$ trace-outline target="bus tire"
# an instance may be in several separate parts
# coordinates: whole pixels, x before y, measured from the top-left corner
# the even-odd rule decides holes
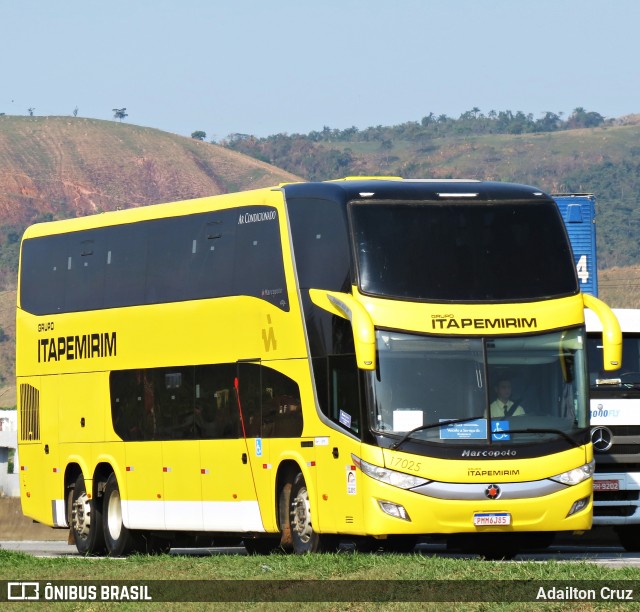
[[[68,493],[69,505],[68,512],[69,522],[72,539],[79,553],[86,556],[103,554],[105,550],[105,544],[100,500],[89,496],[87,492],[84,478],[81,473],[77,478],[73,487]]]
[[[122,517],[122,507],[120,494],[117,480],[113,472],[109,477],[106,484],[103,497],[103,530],[107,551],[110,556],[124,556],[133,551],[136,543],[135,534],[124,525]]]
[[[319,534],[313,530],[310,501],[307,487],[302,473],[298,473],[292,484],[290,499],[290,510],[289,514],[292,546],[294,554],[302,554],[337,550],[339,542],[336,536],[330,534],[324,535]]]

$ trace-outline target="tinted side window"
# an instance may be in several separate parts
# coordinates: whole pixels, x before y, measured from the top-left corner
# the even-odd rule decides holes
[[[267,301],[284,310],[289,310],[277,210],[269,207],[256,206],[229,210],[161,219],[25,240],[22,247],[21,290],[21,307],[27,311],[39,315],[148,304],[152,304],[235,295],[253,296]]]
[[[125,441],[148,440],[221,439],[242,437],[241,419],[234,382],[237,374],[240,381],[239,387],[244,425],[247,437],[298,437],[302,434],[303,424],[302,409],[299,388],[296,382],[275,370],[252,363],[173,367],[115,371],[110,374],[111,409],[114,431]]]
[[[22,307],[29,312],[37,314],[54,314],[63,311],[64,303],[65,274],[67,261],[66,236],[53,236],[51,237],[31,239],[23,242],[21,255],[22,261],[20,286]]]
[[[273,369],[253,363],[242,363],[238,366],[240,397],[245,428],[247,437],[262,437],[266,438],[277,437],[298,437],[302,434],[303,424],[302,408],[299,388],[296,382]]]
[[[225,439],[243,437],[240,425],[240,417],[234,385],[236,370],[235,364],[220,364],[218,365],[204,365],[195,367],[195,421],[196,437],[203,439]]]
[[[350,243],[345,206],[339,202],[326,200],[293,198],[287,201],[295,256],[296,267],[301,287],[344,291],[349,289],[351,264]]]
[[[235,211],[222,211],[205,216],[195,229],[189,247],[191,252],[189,265],[186,274],[191,299],[228,296],[233,294],[233,282],[235,251],[235,232],[237,220]]]
[[[234,294],[259,297],[285,310],[289,310],[285,279],[277,211],[273,208],[256,206],[242,209],[238,212],[238,224],[236,230],[236,245],[234,275]]]
[[[111,308],[144,303],[145,287],[145,274],[147,263],[147,236],[148,224],[143,223],[127,224],[118,227],[116,232],[113,228],[105,228],[106,240],[107,244],[103,308]]]
[[[234,386],[235,364],[222,364],[218,365],[186,366],[116,371],[111,372],[110,380],[111,407],[114,430],[124,441],[149,440],[215,439],[241,437],[240,421]]]
[[[88,236],[77,235],[75,240],[68,245],[65,278],[64,311],[86,310],[102,308],[106,260],[106,249],[104,232],[97,231]]]
[[[361,401],[360,376],[354,354],[335,355],[324,358],[317,358],[313,360],[314,375],[320,409],[330,420],[357,435],[361,434]]]

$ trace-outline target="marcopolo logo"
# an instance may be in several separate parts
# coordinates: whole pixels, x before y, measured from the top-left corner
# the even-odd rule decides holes
[[[251,212],[240,213],[238,221],[238,224],[245,224],[268,221],[275,220],[277,217],[277,212],[274,210],[265,211],[250,213]]]

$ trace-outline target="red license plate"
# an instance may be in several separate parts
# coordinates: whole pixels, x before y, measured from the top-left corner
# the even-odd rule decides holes
[[[593,491],[616,491],[620,490],[620,484],[619,480],[594,480],[593,485]]]

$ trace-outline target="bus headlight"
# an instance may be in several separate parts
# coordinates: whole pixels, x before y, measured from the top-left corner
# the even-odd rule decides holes
[[[552,480],[570,486],[576,485],[591,477],[595,470],[595,462],[593,459],[591,462],[558,475],[550,478]]]
[[[377,466],[369,463],[352,454],[353,462],[360,468],[363,473],[372,478],[390,485],[404,489],[410,489],[425,484],[430,481],[423,478]]]

